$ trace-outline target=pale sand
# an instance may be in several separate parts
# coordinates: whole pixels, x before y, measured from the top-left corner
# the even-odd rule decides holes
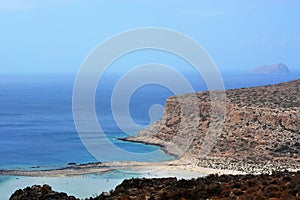
[[[177,160],[165,162],[151,163],[134,162],[130,162],[124,163],[122,167],[121,163],[117,164],[118,166],[114,166],[120,170],[131,171],[140,172],[146,175],[145,178],[162,177],[166,177],[189,178],[196,178],[200,176],[205,176],[211,174],[246,174],[245,172],[229,170],[224,170],[208,168],[200,167],[195,165],[193,161],[184,159]]]
[[[147,174],[152,171],[156,171],[156,173],[162,175],[171,173],[177,171],[182,172],[199,174],[203,175],[214,174],[245,174],[244,172],[229,170],[223,170],[207,168],[200,167],[195,165],[193,161],[184,159],[177,160],[162,162],[152,162],[154,163],[144,162],[127,161],[125,162],[121,161],[100,163],[96,163],[84,165],[77,165],[59,169],[45,170],[36,170],[32,171],[24,170],[0,170],[0,175],[30,176],[33,177],[64,177],[77,176],[91,174],[101,174],[110,171],[117,170],[133,172],[137,172]]]

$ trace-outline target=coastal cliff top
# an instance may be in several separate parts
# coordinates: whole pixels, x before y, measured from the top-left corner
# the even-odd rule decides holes
[[[282,109],[291,108],[300,109],[300,79],[291,81],[278,84],[263,86],[252,87],[246,88],[242,88],[225,90],[227,103],[231,103],[237,106],[241,107],[245,106],[249,107]],[[210,102],[210,94],[208,90],[203,92],[197,92],[196,94],[199,101],[204,102]],[[178,96],[184,101],[188,102],[194,94],[187,94]],[[173,96],[167,99],[167,103],[174,100],[178,98],[177,96]]]
[[[212,109],[209,91],[195,93],[197,97],[195,101],[195,94],[189,94],[171,97],[167,99],[164,109],[163,118],[144,130],[140,131],[138,135],[133,137],[127,138],[127,140],[159,145],[167,152],[179,158],[194,158],[198,166],[211,168],[224,169],[251,172],[269,172],[273,170],[284,169],[300,169],[300,79],[289,82],[265,86],[227,90],[225,104],[220,105],[214,104]],[[220,123],[211,117],[211,110],[220,110],[225,109],[224,120]],[[205,148],[210,150],[204,157],[199,154]],[[183,116],[182,112],[182,105],[188,110]],[[173,150],[179,149],[178,153]],[[211,91],[213,93],[219,91]]]

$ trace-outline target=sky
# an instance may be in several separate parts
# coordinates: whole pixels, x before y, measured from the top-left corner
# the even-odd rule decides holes
[[[220,70],[249,70],[257,66],[282,62],[287,64],[291,70],[300,70],[300,61],[299,57],[300,47],[300,1],[294,0],[267,0],[263,1],[257,0],[191,0],[187,1],[181,0],[112,0],[108,1],[96,0],[0,0],[0,73],[30,73],[76,73],[85,59],[94,48],[108,38],[121,32],[142,27],[157,27],[171,29],[182,33],[192,38],[205,48]]]

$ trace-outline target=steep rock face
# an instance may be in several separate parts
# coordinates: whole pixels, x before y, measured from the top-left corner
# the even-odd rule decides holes
[[[251,72],[251,73],[256,74],[286,74],[290,72],[289,68],[287,67],[288,66],[282,63],[277,63],[279,64],[267,65],[261,66],[254,68]]]
[[[162,119],[152,125],[148,128],[139,132],[139,135],[126,139],[132,141],[139,141],[147,143],[160,145],[168,152],[177,156],[182,156],[176,152],[176,147],[183,145],[187,145],[185,154],[181,155],[185,158],[195,158],[200,166],[218,168],[223,168],[253,172],[261,172],[260,170],[269,170],[281,168],[300,168],[300,79],[286,83],[260,87],[247,88],[230,90],[226,91],[226,111],[225,118],[222,129],[217,133],[218,137],[211,144],[213,147],[208,155],[204,158],[198,153],[202,151],[204,138],[212,128],[210,127],[211,119],[210,113],[212,108],[208,92],[195,93],[199,101],[191,101],[191,95],[185,95],[177,97],[170,97],[166,102]],[[190,109],[185,116],[181,114],[182,105]],[[192,144],[186,143],[185,138],[193,137]],[[174,140],[174,136],[180,138],[181,142]],[[198,109],[196,112],[192,112],[196,105]],[[185,129],[183,133],[178,130]],[[179,103],[178,98],[182,98]],[[218,105],[214,105],[215,110]]]

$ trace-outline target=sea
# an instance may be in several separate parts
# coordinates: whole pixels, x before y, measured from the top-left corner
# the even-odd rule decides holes
[[[156,146],[121,141],[120,139],[138,133],[134,128],[132,132],[124,132],[121,127],[127,125],[116,123],[110,102],[114,89],[114,85],[120,76],[114,75],[101,81],[95,91],[95,108],[105,139],[110,145],[99,145],[99,149],[104,152],[110,152],[111,145],[126,152],[126,156],[112,152],[108,156],[95,158],[83,144],[78,133],[73,119],[72,102],[73,87],[76,79],[76,74],[68,74],[0,74],[0,169],[24,169],[28,170],[66,167],[70,163],[81,164],[95,162],[131,160],[154,162],[175,159]],[[61,190],[75,195],[81,198],[98,194],[113,188],[125,178],[138,177],[144,176],[142,174],[133,172],[120,172],[116,171],[101,175],[91,175],[80,177],[56,178],[0,176],[0,199],[7,199],[14,190],[30,185],[46,183],[52,185],[54,189]],[[141,129],[145,128],[154,121],[149,115],[149,108],[153,105],[164,105],[166,99],[175,94],[166,86],[151,83],[143,85],[134,92],[127,104],[132,120]],[[300,71],[287,74],[257,75],[242,71],[238,72],[225,71],[220,73],[226,89],[259,86],[280,83],[300,78]],[[186,78],[190,81],[194,91],[208,90],[204,80],[187,73]],[[79,188],[83,178],[88,185],[97,186],[97,190],[93,186],[81,192]],[[162,110],[158,115],[162,116]]]

